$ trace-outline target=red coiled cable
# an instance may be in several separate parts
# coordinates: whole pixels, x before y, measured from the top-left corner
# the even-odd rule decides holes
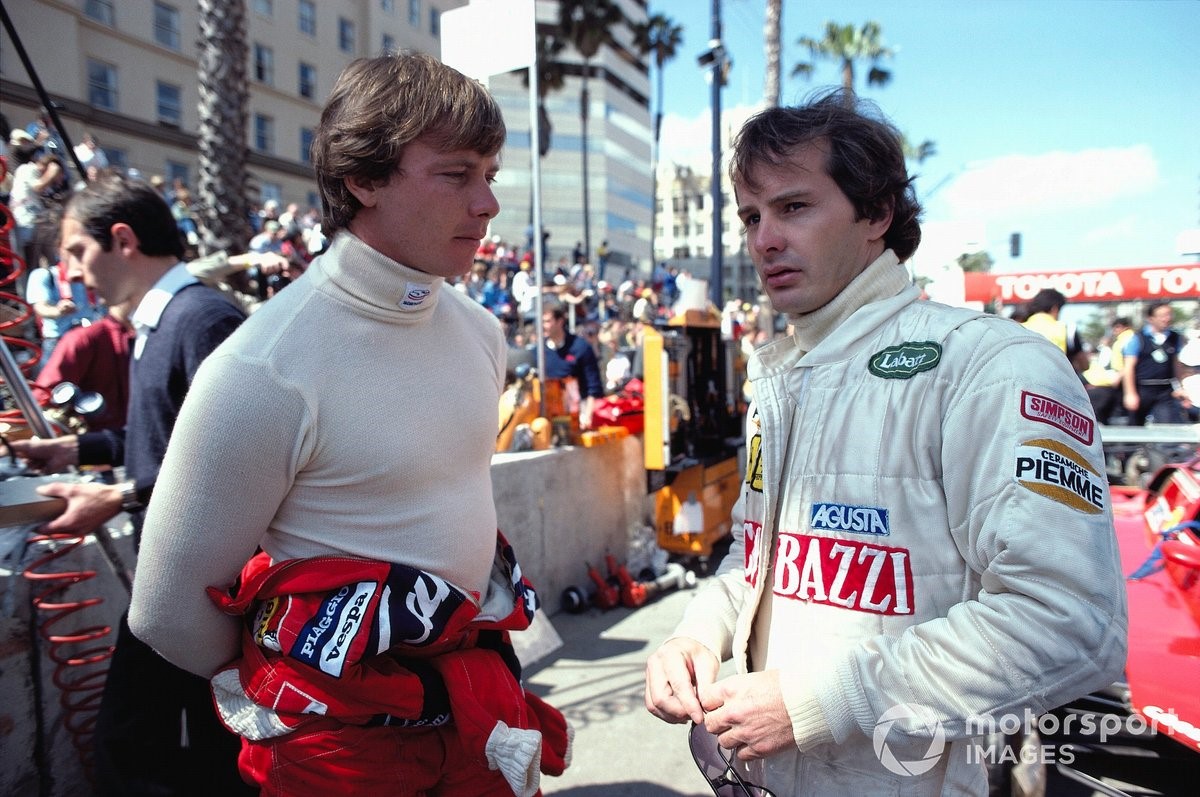
[[[96,577],[96,570],[58,569],[72,552],[85,542],[85,536],[50,534],[30,537],[29,544],[42,546],[46,550],[24,569],[23,575],[33,586],[31,603],[36,612],[37,630],[47,657],[55,665],[50,678],[59,691],[64,726],[79,754],[84,771],[90,777],[93,772],[93,732],[113,647],[108,641],[113,629],[107,624],[85,624],[87,610],[105,603],[101,597],[81,597],[71,594],[73,588]]]
[[[113,649],[108,641],[113,629],[108,624],[88,624],[88,611],[105,603],[101,597],[79,597],[73,588],[96,577],[96,570],[67,570],[65,558],[86,541],[86,536],[47,534],[30,536],[26,544],[42,549],[32,563],[25,567],[23,575],[31,585],[32,623],[36,625],[37,637],[53,665],[51,680],[60,693],[59,702],[63,712],[62,723],[79,755],[83,770],[90,779],[93,774],[93,738],[96,719]],[[35,342],[5,333],[33,318],[33,309],[24,299],[9,290],[26,270],[26,263],[8,246],[14,217],[8,207],[0,203],[0,340],[12,349],[24,349],[29,352],[19,368],[27,376],[41,359],[41,349]],[[12,426],[27,424],[19,409],[0,411],[0,420]],[[41,695],[41,663],[38,657],[34,663],[35,695]],[[39,697],[37,709],[41,731],[41,701]]]

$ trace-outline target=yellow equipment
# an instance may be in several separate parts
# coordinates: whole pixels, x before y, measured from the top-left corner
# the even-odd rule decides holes
[[[741,390],[744,368],[736,341],[721,339],[720,318],[696,311],[688,311],[661,329],[645,327],[643,341],[645,416],[644,445],[648,489],[654,496],[657,545],[674,554],[698,557],[706,565],[714,544],[729,534],[730,511],[738,496],[742,477],[738,456],[743,443],[745,406]]]

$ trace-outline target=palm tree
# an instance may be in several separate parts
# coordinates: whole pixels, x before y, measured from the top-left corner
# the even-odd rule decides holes
[[[894,51],[881,43],[881,25],[871,20],[856,30],[853,25],[842,25],[829,21],[826,25],[824,37],[819,41],[807,36],[800,38],[797,43],[808,50],[815,61],[818,57],[840,61],[842,74],[842,86],[845,90],[848,104],[853,102],[855,77],[855,61],[868,60],[871,64],[867,77],[868,85],[884,86],[891,80],[891,72],[878,66],[878,62],[881,58],[894,56]],[[816,65],[811,62],[800,62],[794,68],[792,74],[811,77]]]
[[[764,89],[764,100],[768,107],[776,107],[780,104],[781,90],[781,70],[782,0],[766,0],[764,20],[764,38],[766,58],[766,69]]]
[[[545,157],[549,150],[552,128],[551,121],[545,106],[545,99],[552,92],[561,90],[565,85],[565,71],[558,57],[566,46],[562,39],[551,33],[538,32],[536,40],[536,57],[539,128],[539,141],[537,142],[539,157]],[[530,84],[528,70],[522,70],[522,82],[527,89]]]
[[[202,255],[221,248],[244,252],[251,236],[246,195],[247,65],[244,0],[199,0],[200,20],[200,48],[198,72],[199,94],[199,175],[197,191],[200,202],[199,224],[201,237],[200,248]]]
[[[657,72],[656,108],[654,121],[651,163],[652,191],[651,196],[650,255],[652,267],[656,260],[655,247],[655,238],[657,203],[657,174],[659,145],[663,112],[663,70],[665,63],[675,57],[678,48],[682,42],[682,27],[669,18],[656,13],[644,23],[640,23],[634,27],[634,44],[641,55],[654,54],[654,62]]]
[[[588,172],[588,133],[589,101],[588,84],[591,68],[591,59],[595,57],[603,45],[614,43],[612,28],[625,20],[624,14],[613,0],[560,0],[558,28],[564,39],[571,43],[583,58],[581,98],[581,121],[584,241],[586,259],[591,259]]]

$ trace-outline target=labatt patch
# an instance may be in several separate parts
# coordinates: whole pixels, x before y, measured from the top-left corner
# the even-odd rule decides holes
[[[1103,513],[1107,485],[1105,477],[1094,469],[1085,457],[1066,444],[1047,438],[1039,438],[1024,442],[1017,447],[1014,479],[1023,487],[1073,509],[1089,514]]]
[[[940,344],[930,341],[908,342],[886,348],[872,355],[868,368],[870,372],[877,377],[893,379],[908,379],[918,373],[932,369],[940,362],[942,350]]]

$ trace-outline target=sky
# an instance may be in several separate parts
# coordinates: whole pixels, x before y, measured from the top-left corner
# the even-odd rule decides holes
[[[910,163],[918,196],[924,205],[925,243],[913,261],[951,257],[971,240],[993,257],[995,272],[1200,263],[1199,256],[1181,254],[1181,235],[1200,228],[1200,14],[1197,0],[784,0],[782,104],[796,104],[813,91],[840,83],[840,64],[818,60],[812,80],[789,76],[795,63],[810,60],[809,52],[795,43],[803,36],[821,39],[827,21],[859,26],[870,20],[881,24],[883,44],[896,52],[879,64],[892,72],[892,81],[882,88],[865,86],[866,65],[856,65],[857,92],[875,103],[912,142],[934,141],[937,153],[920,164]],[[683,26],[683,43],[666,67],[660,162],[694,163],[707,171],[711,162],[710,90],[696,57],[709,48],[712,0],[649,0],[650,13],[661,13]],[[762,32],[764,0],[721,0],[722,39],[734,62],[721,100],[727,125],[736,125],[761,104],[765,63]],[[1008,241],[1013,232],[1021,233],[1021,255],[1011,258]]]

